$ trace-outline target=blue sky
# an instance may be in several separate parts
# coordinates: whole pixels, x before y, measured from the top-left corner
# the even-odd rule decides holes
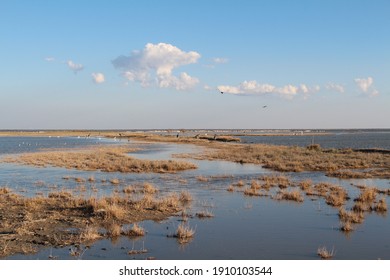
[[[36,1],[0,0],[0,129],[73,129],[212,128],[389,128],[390,112],[390,1],[331,1],[290,1],[284,0],[250,1]]]

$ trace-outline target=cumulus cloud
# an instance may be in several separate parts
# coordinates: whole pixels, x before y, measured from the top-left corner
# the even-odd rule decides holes
[[[84,68],[85,67],[81,64],[74,63],[72,60],[68,60],[67,63],[68,67],[73,71],[74,71],[75,74],[77,74],[77,72],[82,71]]]
[[[103,73],[93,73],[91,74],[93,82],[97,84],[101,84],[101,83],[105,82],[105,77]]]
[[[228,59],[226,58],[213,58],[213,62],[217,64],[221,64],[229,62],[228,61]]]
[[[374,81],[372,77],[367,77],[369,78],[358,78],[354,79],[355,83],[363,94],[373,97],[379,95],[379,91],[377,90],[373,87],[373,83]]]
[[[178,75],[173,75],[173,70],[182,66],[196,63],[200,57],[199,53],[192,51],[186,52],[170,44],[162,43],[154,44],[148,43],[143,50],[139,51],[139,50],[134,51],[128,56],[121,55],[112,61],[115,68],[121,70],[124,77],[130,81],[139,82],[144,87],[156,85],[162,88],[174,88],[178,90],[186,90],[196,85],[199,81],[196,77],[191,77],[188,73],[183,72]]]
[[[293,98],[299,94],[303,94],[307,98],[311,94],[316,92],[320,90],[319,86],[310,87],[304,84],[297,86],[289,84],[281,87],[278,87],[274,85],[265,83],[266,84],[261,84],[254,80],[250,81],[244,81],[237,86],[221,85],[217,88],[222,92],[230,94],[241,95],[255,95],[274,94],[289,99]]]
[[[331,83],[328,83],[325,87],[327,90],[332,91],[336,91],[340,93],[344,93],[345,91],[344,87],[343,85],[330,82]]]

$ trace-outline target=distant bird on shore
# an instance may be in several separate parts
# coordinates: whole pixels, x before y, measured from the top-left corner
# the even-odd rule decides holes
[[[267,105],[265,105],[261,108],[267,108]]]

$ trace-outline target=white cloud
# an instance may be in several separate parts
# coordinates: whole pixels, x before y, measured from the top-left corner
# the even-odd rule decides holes
[[[46,56],[45,61],[50,62],[56,61],[55,60],[55,58],[53,57],[47,57]]]
[[[105,77],[103,73],[93,73],[91,74],[93,82],[97,84],[101,84],[101,83],[105,82]]]
[[[78,73],[76,72],[82,71],[84,68],[85,67],[81,64],[77,64],[72,61],[73,60],[68,60],[67,63],[68,67],[72,70],[73,70],[76,75]]]
[[[367,77],[369,78],[358,78],[354,79],[355,82],[358,87],[362,92],[362,93],[371,97],[373,97],[379,95],[379,91],[377,90],[373,87],[373,83],[374,81],[372,77]]]
[[[291,84],[280,87],[275,86],[271,84],[261,84],[254,80],[250,81],[245,81],[237,86],[221,85],[217,88],[222,92],[230,94],[243,95],[256,95],[273,94],[278,95],[285,98],[290,99],[301,93],[307,98],[309,94],[314,93],[320,90],[319,86],[310,87],[304,84],[297,86],[291,85]]]
[[[217,64],[221,64],[229,62],[228,61],[228,59],[226,58],[213,58],[213,62]]]
[[[162,43],[154,44],[148,43],[142,51],[133,51],[130,56],[120,56],[112,61],[114,67],[123,71],[123,76],[130,81],[138,82],[145,87],[155,85],[164,88],[175,88],[178,90],[186,90],[196,85],[199,81],[198,79],[191,76],[184,72],[177,76],[173,75],[173,70],[181,66],[196,63],[200,57],[200,54],[194,51],[186,52],[170,44]]]
[[[344,87],[343,85],[330,82],[331,83],[328,83],[325,87],[327,90],[332,91],[336,91],[340,93],[344,93],[345,91]]]

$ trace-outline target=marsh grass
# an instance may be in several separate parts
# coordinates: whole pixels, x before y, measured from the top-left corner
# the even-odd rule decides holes
[[[183,209],[179,200],[179,195],[174,193],[156,198],[147,193],[143,197],[131,199],[127,196],[114,195],[97,198],[93,196],[89,197],[77,196],[66,190],[51,192],[46,195],[31,197],[25,197],[13,193],[6,188],[0,188],[0,211],[2,218],[0,225],[0,232],[12,232],[12,240],[8,242],[7,249],[0,252],[0,256],[24,252],[34,240],[36,246],[68,246],[107,237],[115,237],[121,234],[120,225],[133,223],[144,220],[161,220],[173,215]],[[7,235],[0,234],[0,245],[7,239]],[[100,233],[101,229],[106,229],[107,235]],[[23,213],[22,220],[19,213]],[[73,231],[67,231],[70,227]]]
[[[279,190],[274,198],[274,199],[279,200],[286,200],[298,202],[302,202],[304,201],[304,197],[302,195],[300,191],[296,190],[289,191],[285,190]]]
[[[197,176],[196,179],[200,182],[207,182],[210,180],[206,177],[202,176]]]
[[[196,213],[196,217],[197,217],[201,219],[206,218],[210,218],[214,217],[214,214],[206,209],[206,210],[201,211]]]
[[[340,208],[339,211],[338,216],[339,214],[340,221],[345,222],[349,221],[347,222],[358,224],[363,223],[364,219],[364,215],[363,212],[360,212],[348,211],[343,208]]]
[[[189,203],[194,200],[193,199],[193,198],[190,192],[186,190],[184,190],[180,192],[179,197],[180,202],[184,205]]]
[[[329,251],[324,245],[323,247],[319,247],[317,251],[317,255],[320,256],[321,259],[330,259],[334,257],[335,256],[335,252],[333,247],[332,250]]]
[[[220,144],[210,146],[211,150],[199,155],[192,155],[192,157],[197,159],[224,160],[242,163],[260,164],[264,167],[277,171],[286,172],[319,171],[328,172],[328,176],[340,176],[339,170],[365,170],[360,172],[366,177],[390,178],[390,154],[378,152],[366,153],[361,151],[357,151],[341,149],[333,149],[329,150],[321,149],[308,149],[303,147],[289,146],[279,146],[260,144]],[[355,177],[357,172],[349,173],[344,172],[343,178]]]
[[[176,233],[172,236],[178,239],[179,243],[187,243],[191,241],[194,236],[195,232],[195,230],[188,225],[184,223],[180,223],[178,227],[177,228]]]
[[[144,160],[132,158],[126,154],[134,150],[127,147],[101,147],[88,150],[76,151],[70,150],[29,153],[6,158],[4,161],[7,162],[18,163],[37,166],[53,166],[88,171],[93,171],[98,170],[106,172],[139,173],[143,172],[148,173],[152,172],[159,173],[169,173],[198,168],[192,163],[182,161],[166,160]],[[85,179],[77,178],[76,181],[85,182]]]
[[[127,230],[124,230],[122,233],[127,236],[132,237],[138,237],[143,236],[145,235],[145,231],[144,228],[143,228],[136,223],[134,223],[132,227]]]

